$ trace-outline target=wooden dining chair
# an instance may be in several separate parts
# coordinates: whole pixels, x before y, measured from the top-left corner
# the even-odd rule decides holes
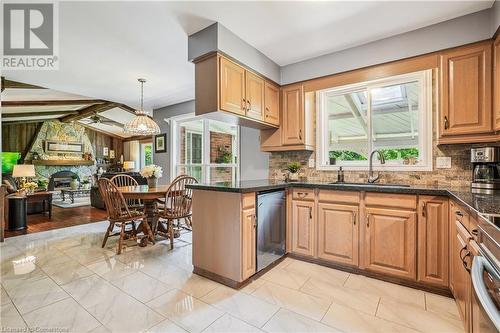
[[[173,249],[174,235],[174,227],[173,222],[176,220],[185,219],[189,226],[192,226],[192,211],[191,213],[193,191],[189,188],[186,188],[186,185],[197,183],[197,180],[193,177],[182,175],[184,176],[179,176],[172,182],[167,190],[164,201],[165,203],[163,209],[160,210],[160,223],[166,223],[166,227],[170,241],[171,249]]]
[[[98,184],[100,193],[104,201],[108,216],[109,225],[107,229],[103,240],[102,247],[104,248],[108,238],[111,236],[119,236],[119,239],[117,249],[117,254],[120,254],[122,250],[123,242],[126,238],[131,239],[137,239],[137,235],[136,222],[141,222],[145,217],[143,213],[135,211],[131,211],[128,206],[126,201],[116,185],[107,178],[100,178]],[[113,230],[115,226],[120,228],[120,231],[113,233]],[[131,226],[131,229],[127,230],[126,226]]]
[[[131,186],[137,186],[139,185],[137,181],[137,180],[130,176],[125,174],[119,174],[114,176],[109,180],[118,187]],[[139,199],[125,199],[129,208],[143,210],[144,206],[141,200]]]

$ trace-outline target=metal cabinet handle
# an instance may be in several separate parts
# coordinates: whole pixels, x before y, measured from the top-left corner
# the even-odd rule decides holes
[[[463,267],[464,267],[466,271],[470,273],[470,268],[468,268],[467,261],[466,263],[465,258],[469,257],[471,256],[471,252],[469,250],[462,260]]]
[[[247,110],[246,107],[247,103],[245,98],[242,99],[243,105],[243,110],[247,111],[245,110]]]
[[[446,116],[444,116],[444,129],[449,129],[449,124],[448,117]]]
[[[424,202],[423,201],[422,208],[422,217],[426,217],[427,213],[426,211],[427,207],[426,203]]]
[[[251,104],[249,100],[247,100],[248,108],[246,109],[250,110],[251,108]]]
[[[366,226],[369,227],[370,214],[367,214],[366,219]]]
[[[301,192],[297,192],[298,197],[301,198],[305,198],[308,194],[309,193]]]
[[[463,217],[464,216],[462,212],[458,210],[455,212],[456,217],[457,216]]]
[[[473,229],[472,231],[471,229],[471,234],[474,236],[478,236],[479,232],[478,234],[478,229]]]
[[[356,225],[356,219],[357,215],[355,211],[352,212],[353,218],[353,225]]]
[[[309,207],[309,213],[310,217],[309,215],[311,221],[312,219],[312,207]]]
[[[302,131],[303,130],[299,129],[299,140],[302,140]]]

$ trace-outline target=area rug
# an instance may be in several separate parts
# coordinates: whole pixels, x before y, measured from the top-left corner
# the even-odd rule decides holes
[[[87,206],[91,204],[90,199],[90,197],[78,197],[74,199],[74,203],[71,203],[71,201],[68,197],[65,201],[59,200],[55,200],[51,203],[55,206],[62,208],[72,208],[76,207]]]

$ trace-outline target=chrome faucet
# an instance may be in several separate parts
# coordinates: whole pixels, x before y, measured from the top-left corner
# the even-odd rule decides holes
[[[379,159],[381,164],[385,164],[385,159],[382,153],[378,150],[374,150],[370,155],[369,162],[369,166],[368,183],[372,183],[376,182],[379,178],[379,174],[376,176],[373,175],[373,157],[375,153],[378,153]]]

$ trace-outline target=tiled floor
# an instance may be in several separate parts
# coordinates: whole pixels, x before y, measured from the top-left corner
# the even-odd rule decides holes
[[[416,290],[287,258],[276,267],[240,291],[234,290],[191,273],[191,233],[183,233],[175,243],[175,249],[171,252],[167,241],[143,248],[135,246],[126,248],[122,255],[116,256],[114,250],[115,241],[111,239],[105,249],[101,249],[100,244],[106,223],[96,223],[10,238],[0,246],[1,266],[1,327],[3,331],[28,327],[39,330],[54,329],[77,332],[336,332],[464,332],[453,300]]]

